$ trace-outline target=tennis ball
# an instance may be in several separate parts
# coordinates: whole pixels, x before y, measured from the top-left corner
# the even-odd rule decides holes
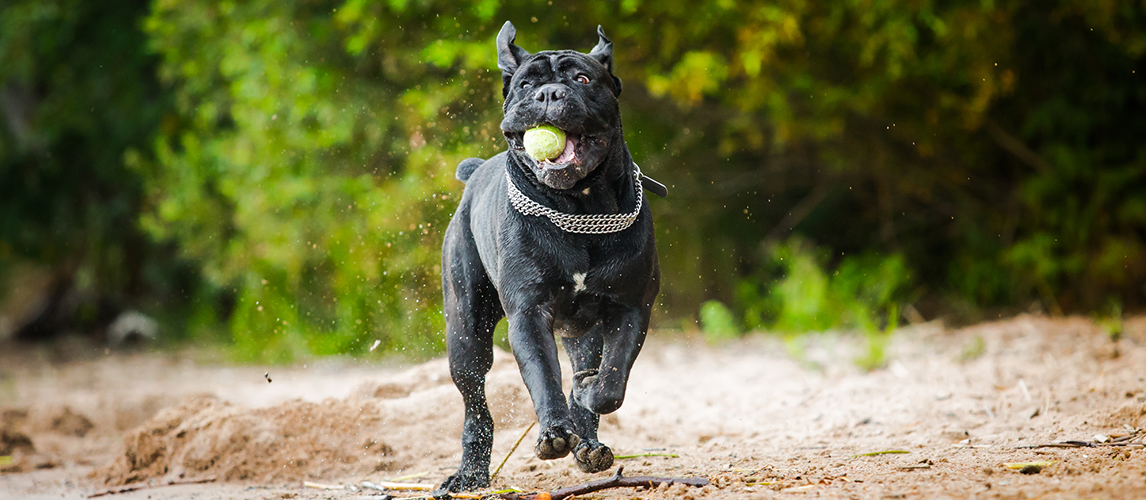
[[[526,131],[523,138],[524,146],[528,154],[537,161],[547,160],[558,157],[563,151],[565,147],[566,137],[565,133],[560,129],[552,125],[545,124],[535,127]]]

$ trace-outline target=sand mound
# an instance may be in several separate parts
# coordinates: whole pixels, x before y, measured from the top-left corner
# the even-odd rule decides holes
[[[60,412],[51,419],[51,428],[55,433],[63,435],[79,437],[84,437],[94,426],[90,419],[83,415],[74,411],[69,407],[63,407]]]
[[[224,480],[277,480],[326,474],[335,468],[372,471],[385,468],[392,448],[368,436],[378,433],[382,419],[373,405],[353,406],[343,401],[328,401],[321,404],[293,402],[267,409],[246,410],[208,396],[192,398],[183,404],[163,410],[154,418],[125,437],[125,454],[114,466],[107,478],[109,484],[123,484],[158,476],[194,477],[209,476]]]
[[[30,438],[24,433],[8,429],[0,429],[0,455],[10,455],[16,452],[34,452],[34,446]]]
[[[124,437],[125,453],[112,466],[91,473],[108,485],[121,485],[153,478],[215,478],[221,481],[240,480],[277,483],[307,479],[324,480],[347,477],[363,478],[375,472],[397,470],[460,453],[460,442],[443,436],[460,436],[462,410],[460,398],[450,380],[445,362],[431,362],[359,387],[351,397],[342,400],[328,399],[320,403],[293,401],[262,409],[245,408],[208,395],[194,397],[164,410]],[[534,418],[527,394],[508,355],[501,353],[486,386],[496,423],[504,429],[528,425]]]
[[[1136,402],[1127,404],[1115,410],[1109,412],[1108,417],[1104,420],[1100,420],[1100,423],[1110,428],[1118,429],[1127,426],[1140,429],[1146,428],[1146,404]]]
[[[77,448],[76,443],[81,441],[94,426],[90,419],[66,405],[47,404],[30,407],[0,408],[0,458],[0,473],[23,472],[32,470],[53,468],[60,465],[59,456]]]

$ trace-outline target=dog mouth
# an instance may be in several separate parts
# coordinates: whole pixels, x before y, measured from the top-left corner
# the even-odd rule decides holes
[[[522,154],[520,156],[529,160],[534,168],[541,170],[562,170],[568,167],[581,165],[585,156],[581,134],[563,130],[565,134],[565,146],[559,155],[551,159],[538,160],[527,154],[524,145],[524,132],[505,132],[510,148]]]
[[[511,152],[527,170],[531,170],[539,182],[552,189],[565,190],[573,188],[595,170],[603,159],[609,142],[606,135],[592,135],[584,133],[583,129],[566,129],[559,126],[565,134],[565,143],[561,152],[553,158],[539,160],[531,157],[524,147],[524,131],[533,127],[516,128],[503,131]]]

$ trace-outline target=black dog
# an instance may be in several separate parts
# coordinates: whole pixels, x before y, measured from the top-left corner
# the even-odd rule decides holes
[[[485,397],[485,377],[492,365],[492,332],[502,316],[509,319],[509,340],[542,428],[535,450],[539,459],[558,459],[572,452],[580,468],[588,473],[606,470],[614,463],[611,449],[597,441],[599,415],[616,411],[622,403],[630,370],[645,339],[652,305],[660,287],[651,213],[643,198],[641,176],[624,141],[618,102],[622,82],[612,74],[612,44],[599,27],[599,42],[589,54],[566,50],[530,54],[514,44],[516,29],[507,21],[497,37],[498,65],[503,73],[504,120],[500,124],[510,149],[487,160],[471,158],[458,165],[457,177],[467,184],[459,206],[445,234],[442,259],[444,303],[450,371],[465,403],[461,468],[441,485],[451,492],[488,486],[493,423]],[[523,150],[523,132],[540,124],[552,124],[567,133],[565,151],[554,160],[535,161]],[[567,401],[563,393],[554,333],[560,334],[574,369],[574,385]]]

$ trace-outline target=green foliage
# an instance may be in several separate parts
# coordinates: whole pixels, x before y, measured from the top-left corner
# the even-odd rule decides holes
[[[696,32],[735,34],[731,36],[682,36],[671,27],[660,29],[678,63],[649,77],[649,90],[681,102],[694,129],[705,129],[708,145],[718,145],[717,168],[694,174],[697,186],[716,186],[729,210],[716,217],[733,247],[749,249],[773,222],[839,251],[860,252],[875,248],[899,252],[933,289],[948,289],[982,306],[1017,305],[1035,298],[1052,310],[1092,309],[1112,295],[1142,303],[1145,274],[1141,216],[1146,175],[1146,145],[1129,137],[1146,129],[1141,109],[1146,92],[1135,68],[1140,67],[1146,42],[1140,5],[1066,1],[1050,6],[1039,3],[921,2],[909,8],[899,2],[735,4],[736,18],[696,15]],[[824,191],[807,214],[791,219],[790,208]],[[722,68],[715,73],[690,72],[699,59]],[[687,138],[674,143],[684,158]]]
[[[438,257],[442,232],[462,190],[452,173],[458,160],[500,152],[500,78],[492,39],[506,18],[518,24],[519,44],[528,50],[593,47],[599,23],[614,41],[628,144],[645,172],[671,185],[671,198],[652,200],[664,278],[657,319],[677,321],[714,297],[734,306],[736,327],[802,330],[848,326],[878,333],[909,293],[985,307],[1025,308],[1034,300],[1053,312],[1094,310],[1114,301],[1130,310],[1146,304],[1146,84],[1138,72],[1146,55],[1146,17],[1139,2],[933,1],[568,2],[379,0],[113,2],[110,7],[67,0],[14,1],[0,5],[0,256],[80,269],[102,288],[192,307],[187,329],[201,333],[224,321],[242,358],[280,360],[305,353],[364,352],[378,339],[384,351],[435,352],[442,349]],[[153,289],[130,284],[141,281],[173,284]],[[36,103],[25,114],[9,102]],[[142,260],[125,249],[150,248]]]
[[[898,320],[898,305],[906,299],[912,285],[912,279],[902,255],[882,256],[874,253],[840,258],[833,266],[826,250],[817,248],[800,239],[793,239],[770,250],[771,265],[767,272],[741,282],[738,288],[738,306],[744,311],[745,325],[751,329],[768,329],[786,332],[821,331],[835,327],[857,328],[867,332],[878,332],[882,327],[895,325]]]
[[[700,310],[700,321],[705,338],[713,342],[737,338],[741,332],[736,317],[724,304],[716,300],[709,300],[702,304]]]
[[[881,330],[869,327],[864,330],[865,349],[862,355],[856,359],[856,364],[861,368],[867,371],[883,368],[887,362],[886,350],[890,342],[890,336],[898,327],[898,308],[897,304],[890,304],[887,316],[887,325]]]
[[[976,335],[968,340],[963,347],[960,356],[960,361],[967,362],[980,358],[986,351],[986,343],[983,337],[979,335]]]
[[[472,128],[455,124],[460,118],[474,123],[469,107],[452,101],[471,94],[470,85],[482,88],[483,114],[495,110],[491,57],[463,46],[442,44],[438,30],[402,30],[438,17],[430,8],[397,3],[388,6],[359,3],[302,4],[271,2],[157,2],[145,24],[153,49],[163,57],[159,75],[174,89],[181,122],[157,142],[158,162],[144,165],[156,209],[144,216],[144,225],[156,238],[178,241],[186,256],[203,263],[205,275],[217,288],[234,290],[237,302],[228,322],[238,351],[247,358],[282,360],[304,353],[364,352],[378,339],[382,350],[429,354],[441,350],[438,272],[440,239],[459,191],[452,175],[458,157],[495,152],[496,122]],[[426,59],[448,67],[455,63],[473,69],[475,78],[453,86],[446,71],[425,63]]]
[[[187,291],[196,286],[194,268],[173,257],[171,249],[151,242],[136,224],[142,206],[143,188],[141,177],[127,166],[124,157],[144,157],[172,102],[154,77],[157,59],[142,50],[146,36],[136,27],[149,8],[145,1],[87,2],[76,0],[8,0],[0,4],[0,273],[28,265],[45,269],[58,283],[70,283],[81,305],[78,322],[85,327],[96,304],[141,308],[159,316],[179,309]]]
[[[1123,313],[1121,305],[1116,302],[1111,302],[1106,313],[1096,318],[1096,322],[1099,326],[1104,331],[1111,341],[1116,342],[1122,339],[1125,333],[1125,326],[1123,318]]]
[[[900,304],[910,299],[914,281],[901,254],[883,256],[875,253],[839,258],[833,263],[828,252],[796,238],[770,249],[771,265],[765,269],[769,272],[742,281],[738,286],[737,304],[744,312],[744,324],[751,329],[765,329],[780,332],[789,338],[798,333],[836,328],[858,329],[863,335],[864,351],[856,360],[857,365],[866,370],[878,369],[886,364],[886,349],[891,334],[898,326]]]

